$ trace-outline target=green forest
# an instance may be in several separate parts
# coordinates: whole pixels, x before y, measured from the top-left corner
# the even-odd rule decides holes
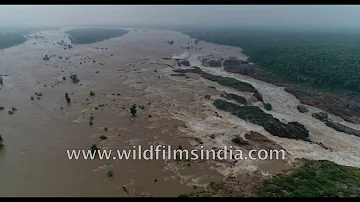
[[[100,28],[78,28],[76,29],[72,29],[66,32],[68,34],[72,44],[88,44],[97,42],[102,41],[107,39],[121,36],[129,32],[126,30],[120,29]]]
[[[285,81],[333,91],[349,90],[355,92],[360,92],[360,33],[355,33],[300,31],[296,31],[264,30],[242,30],[238,29],[218,30],[210,30],[192,31],[188,30],[183,33],[197,39],[218,44],[236,46],[242,48],[244,53],[249,56],[249,61],[253,62],[262,69]]]

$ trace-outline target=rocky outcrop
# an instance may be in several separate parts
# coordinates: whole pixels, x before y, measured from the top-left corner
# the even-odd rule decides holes
[[[202,60],[202,65],[206,67],[222,67],[222,61],[224,60],[220,59],[216,58],[217,59],[213,58],[206,58]]]
[[[275,136],[292,139],[300,140],[309,141],[309,131],[301,124],[297,122],[291,122],[287,124],[281,122],[277,119],[261,110],[259,107],[253,106],[240,106],[236,104],[219,99],[214,101],[214,106],[221,110],[229,112],[238,117],[242,119],[258,125],[263,126],[265,130]]]
[[[231,141],[236,144],[240,146],[244,145],[248,145],[249,143],[242,138],[240,137],[236,137],[231,140]]]
[[[244,75],[251,75],[254,71],[250,64],[246,61],[243,61],[239,59],[230,57],[232,58],[230,58],[224,61],[223,66],[224,64],[224,70],[232,73],[236,73]]]
[[[230,57],[230,58],[224,61],[224,66],[227,67],[225,66],[230,67],[239,67],[243,64],[250,64],[246,61],[245,61],[238,59],[235,57]]]
[[[256,148],[251,148],[254,149],[262,149],[270,151],[271,150],[285,150],[283,147],[259,133],[258,132],[250,131],[250,133],[245,134],[245,137],[249,143],[250,144]]]
[[[299,112],[304,113],[308,112],[308,110],[305,106],[301,105],[298,105],[297,108]]]
[[[224,70],[231,73],[236,73],[244,75],[251,75],[253,73],[253,69],[248,65],[243,65],[240,67],[227,67],[229,66],[224,67]]]
[[[349,127],[339,123],[333,122],[333,121],[329,119],[328,114],[324,112],[319,112],[317,113],[313,113],[312,116],[317,119],[320,120],[326,124],[327,126],[332,128],[336,130],[336,131],[343,132],[348,134],[353,135],[360,137],[360,131]]]
[[[203,78],[216,82],[221,85],[233,88],[239,91],[250,92],[258,93],[256,92],[258,92],[251,84],[237,80],[233,78],[218,76],[213,75],[205,73],[203,73],[202,76]]]
[[[328,120],[328,121],[325,122],[326,125],[340,132],[343,132],[348,134],[353,135],[360,137],[360,131],[341,124],[340,123],[336,123]]]
[[[185,66],[190,67],[190,62],[188,60],[184,60],[179,62],[180,64]]]
[[[171,76],[187,76],[187,75],[183,73],[178,73],[180,74],[171,74]]]
[[[194,73],[201,74],[202,77],[211,81],[217,82],[219,84],[223,86],[231,87],[237,90],[247,92],[251,92],[258,93],[258,92],[251,84],[237,80],[233,78],[218,76],[212,75],[204,72],[198,67],[195,66],[189,69],[179,69],[173,70],[174,72],[181,73]]]
[[[173,70],[173,72],[180,73],[192,73],[203,74],[203,72],[199,67],[195,66],[194,66],[189,69],[177,69]]]
[[[328,114],[324,112],[320,112],[316,113],[312,113],[312,117],[313,117],[324,122],[328,120]]]
[[[284,89],[287,92],[292,94],[304,104],[316,107],[322,110],[340,117],[346,121],[351,122],[356,124],[360,124],[360,97],[357,95],[355,99],[350,99],[346,92],[344,92],[340,95],[336,95],[332,93],[313,90],[314,89],[301,88],[287,85],[289,86]]]
[[[230,94],[226,93],[228,92],[223,91],[220,95],[220,97],[222,97],[228,100],[231,100],[231,98]]]

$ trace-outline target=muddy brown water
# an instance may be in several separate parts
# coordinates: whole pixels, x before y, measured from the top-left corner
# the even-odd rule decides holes
[[[211,181],[220,181],[229,176],[236,176],[240,180],[257,170],[265,176],[277,173],[288,167],[295,158],[328,159],[346,165],[360,166],[359,138],[334,131],[318,121],[311,118],[309,114],[301,114],[295,111],[298,100],[278,87],[240,75],[227,73],[221,68],[205,68],[200,65],[199,56],[211,54],[215,55],[247,57],[241,54],[241,49],[202,42],[189,52],[185,48],[192,39],[178,32],[157,30],[131,31],[123,36],[92,44],[76,45],[71,49],[64,50],[62,46],[52,45],[54,41],[67,40],[63,29],[59,31],[45,31],[41,33],[48,38],[47,42],[42,39],[31,39],[25,43],[0,52],[0,74],[4,75],[4,83],[0,91],[0,105],[5,107],[5,111],[0,111],[0,133],[4,139],[5,148],[0,153],[0,196],[136,196],[136,190],[140,188],[148,189],[155,196],[176,196],[180,194],[199,190]],[[185,149],[199,148],[199,143],[193,138],[200,138],[205,148],[220,147],[232,144],[231,139],[236,135],[243,135],[250,130],[257,131],[284,147],[291,154],[288,161],[255,161],[247,160],[235,162],[208,161],[204,160],[195,162],[154,160],[69,160],[66,154],[66,149],[89,149],[93,143],[104,149],[129,149],[134,145],[171,145],[174,149],[181,145]],[[167,65],[177,66],[173,60],[163,60],[162,58],[171,56],[188,58],[192,65],[197,65],[205,71],[218,75],[233,77],[253,84],[273,106],[272,114],[277,118],[289,121],[297,120],[310,129],[310,139],[322,141],[325,145],[333,148],[334,152],[327,151],[314,144],[274,137],[259,127],[224,112],[216,110],[211,103],[224,90],[250,97],[247,93],[237,91],[200,78],[199,75],[189,74],[190,78],[178,77],[171,77],[172,68]],[[132,118],[128,108],[134,103],[146,107],[138,110],[136,117]],[[76,74],[81,81],[74,85],[69,78],[69,74]],[[69,94],[72,100],[71,104],[67,104],[64,96],[65,92]],[[106,178],[106,170],[112,170],[115,175],[111,178]],[[7,113],[12,107],[19,109],[12,116]],[[89,126],[89,118],[92,114],[95,118],[93,126]],[[49,61],[42,60],[45,54],[52,56]],[[173,47],[165,42],[169,40],[175,40]],[[44,95],[36,99],[35,92],[40,92]],[[214,117],[214,111],[218,112],[223,118]],[[203,99],[206,94],[211,95],[211,100]],[[106,135],[108,139],[101,141],[100,135]],[[126,186],[130,193],[124,192],[122,186]],[[212,134],[217,134],[216,139],[208,138]],[[95,96],[88,96],[91,90],[95,92]],[[318,109],[309,107],[312,112]],[[29,100],[32,95],[36,100]],[[337,117],[333,117],[348,125]],[[66,81],[61,80],[65,75]],[[213,85],[216,89],[208,88]]]

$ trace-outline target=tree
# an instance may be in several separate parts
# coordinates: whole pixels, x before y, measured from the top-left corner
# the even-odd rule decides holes
[[[137,112],[136,108],[137,108],[136,104],[133,104],[131,108],[130,109],[131,114],[132,114],[134,117]]]
[[[72,75],[70,75],[70,79],[71,79],[73,83],[77,83],[81,80],[78,79],[76,74]]]
[[[71,98],[68,96],[68,93],[65,93],[65,97],[67,101],[67,103],[70,103],[71,102]]]
[[[98,145],[94,144],[90,147],[91,152],[93,153],[99,150],[101,150],[96,146]]]
[[[0,136],[0,149],[4,146],[3,143],[3,139],[1,135]]]

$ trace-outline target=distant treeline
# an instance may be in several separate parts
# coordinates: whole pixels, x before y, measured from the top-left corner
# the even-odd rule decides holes
[[[3,26],[5,27],[0,27],[0,49],[8,48],[12,46],[18,45],[25,42],[27,40],[25,36],[36,32],[45,30],[58,29],[55,27],[15,27]]]
[[[73,29],[66,32],[69,36],[70,41],[71,40],[72,44],[88,44],[97,42],[102,41],[107,39],[121,36],[129,32],[127,30],[119,29],[99,28],[76,28],[78,29]]]
[[[17,45],[22,43],[26,41],[27,40],[23,35],[16,33],[8,33],[4,34],[0,33],[0,49],[9,48],[9,47]]]
[[[249,60],[253,62],[262,69],[271,72],[280,79],[326,89],[333,90],[347,90],[360,92],[360,34],[358,33],[303,32],[279,31],[249,30],[216,30],[184,31],[183,33],[197,39],[220,44],[240,47],[246,55],[250,56]]]

